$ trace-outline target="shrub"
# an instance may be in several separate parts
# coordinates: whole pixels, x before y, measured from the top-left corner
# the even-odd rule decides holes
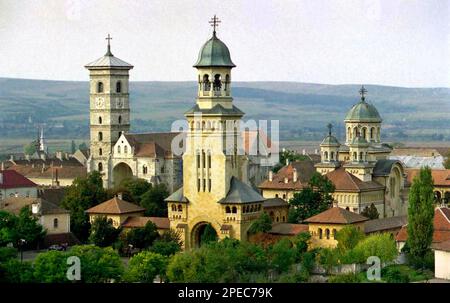
[[[349,274],[343,274],[329,277],[328,282],[331,283],[359,283],[363,282],[363,279],[357,274],[351,273],[347,273]]]
[[[5,262],[11,259],[17,258],[17,254],[18,255],[17,249],[10,247],[0,247],[0,264]]]
[[[387,267],[382,269],[382,276],[385,281],[389,283],[409,283],[410,281],[409,276],[406,274],[401,272],[398,268],[394,267]]]
[[[129,266],[124,278],[125,282],[135,282],[152,283],[158,275],[161,277],[165,275],[166,270],[168,261],[166,257],[156,253],[145,251],[134,256],[130,259]]]
[[[349,225],[343,228],[337,232],[336,237],[337,242],[338,240],[337,248],[341,251],[347,251],[353,249],[359,242],[365,238],[365,236],[363,232],[359,230],[356,227]]]
[[[21,262],[16,259],[11,259],[3,263],[1,263],[0,268],[0,282],[9,283],[30,283],[35,282],[34,274],[34,270],[31,262]]]
[[[393,261],[397,257],[398,253],[395,242],[387,232],[383,234],[377,234],[371,235],[360,242],[354,249],[355,256],[360,257],[359,263],[363,263],[366,262],[367,258],[371,256],[375,256],[379,257],[382,262],[386,262]]]

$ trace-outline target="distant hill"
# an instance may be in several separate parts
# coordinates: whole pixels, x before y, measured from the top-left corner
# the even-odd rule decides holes
[[[339,137],[344,137],[343,118],[352,105],[359,101],[359,85],[331,85],[288,82],[233,82],[232,92],[236,106],[246,113],[245,119],[255,119],[280,120],[280,139],[285,140],[320,140],[326,132],[325,125],[330,122],[334,124]],[[0,146],[4,138],[34,138],[36,134],[36,124],[46,123],[46,137],[56,139],[87,139],[89,135],[88,130],[88,82],[52,81],[0,78]],[[422,140],[427,141],[450,140],[450,88],[407,88],[371,85],[366,85],[368,92],[368,101],[375,105],[383,118],[383,139],[390,141]],[[195,82],[131,82],[131,99],[132,131],[161,131],[169,129],[172,121],[183,118],[183,113],[195,103],[196,87]]]

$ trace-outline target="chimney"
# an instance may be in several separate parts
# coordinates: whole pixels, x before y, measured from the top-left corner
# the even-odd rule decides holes
[[[123,194],[124,193],[120,192],[118,193],[117,194],[117,198],[121,200],[123,200]]]
[[[288,178],[286,176],[284,179],[284,183],[288,184],[286,183],[288,183]]]
[[[290,159],[286,158],[286,166],[290,165],[289,164],[289,160]]]
[[[272,182],[273,180],[273,173],[270,169],[269,174],[269,181]]]
[[[297,171],[294,167],[293,172],[293,181],[294,183],[297,182],[298,176]]]
[[[1,171],[5,170],[4,162],[3,161],[1,162],[1,166],[0,170],[3,170]]]
[[[63,154],[62,151],[57,151],[55,155],[57,159],[61,160],[62,162],[63,158]]]

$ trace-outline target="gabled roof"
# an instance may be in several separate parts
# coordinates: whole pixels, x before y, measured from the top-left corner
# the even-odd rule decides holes
[[[144,212],[145,209],[135,204],[122,200],[117,197],[111,199],[91,208],[85,211],[86,213],[91,214],[123,214],[129,213]]]
[[[216,105],[210,109],[202,109],[201,110],[197,103],[192,108],[185,112],[185,115],[188,116],[194,115],[196,113],[201,113],[204,115],[209,115],[238,116],[242,116],[245,114],[240,109],[233,105],[231,109],[226,108],[219,104]]]
[[[274,198],[266,199],[266,201],[264,201],[263,206],[264,208],[277,207],[289,207],[289,203],[282,199],[278,197],[276,197]]]
[[[369,219],[361,215],[347,210],[339,207],[333,207],[319,214],[304,220],[304,222],[313,223],[320,223],[341,224],[349,224],[363,222],[369,220]]]
[[[217,202],[222,203],[242,203],[261,202],[267,200],[263,197],[248,185],[239,180],[233,176],[230,182],[230,188],[226,196],[226,197]]]
[[[159,133],[151,133],[129,134],[124,134],[125,138],[134,149],[134,153],[136,156],[149,157],[159,157],[170,156],[172,153],[172,140],[181,133],[179,132],[161,132]]]
[[[306,187],[311,177],[316,171],[315,167],[313,162],[309,160],[304,160],[302,161],[298,161],[292,162],[288,165],[283,167],[275,174],[273,176],[271,181],[267,179],[262,182],[259,186],[259,188],[264,189],[285,189],[300,190]],[[293,179],[294,172],[294,168],[297,172],[297,180],[295,183]],[[285,178],[287,178],[287,183],[285,182]]]
[[[399,163],[401,166],[401,162],[397,160],[380,159],[379,161],[378,159],[373,170],[373,175],[378,176],[385,176],[389,175],[392,169],[392,166],[397,163]]]
[[[36,184],[21,174],[16,171],[12,169],[7,169],[9,170],[4,170],[0,171],[0,189],[4,189],[33,187],[37,187],[37,184]]]
[[[374,181],[363,181],[358,178],[352,174],[348,172],[342,167],[337,169],[326,174],[326,176],[334,185],[336,191],[352,191],[357,192],[375,190],[380,189],[384,189],[384,186]]]
[[[371,233],[395,229],[401,229],[407,222],[407,216],[396,216],[394,217],[390,217],[378,219],[370,220],[365,222],[365,233]]]
[[[180,188],[165,199],[165,201],[170,202],[180,202],[185,203],[189,202],[185,197],[183,193],[183,187]]]
[[[22,208],[27,206],[31,207],[31,205],[36,203],[40,204],[40,211],[39,211],[41,215],[56,214],[66,214],[71,212],[58,206],[50,202],[40,198],[13,197],[9,197],[5,199],[0,203],[0,209],[16,214],[19,214]]]
[[[450,170],[448,169],[432,169],[431,172],[435,187],[436,186],[450,186]],[[407,181],[412,184],[414,177],[418,175],[420,171],[420,169],[406,169],[407,177]]]
[[[134,217],[129,217],[123,222],[122,227],[133,228],[141,228],[145,226],[150,221],[154,223],[158,229],[170,229],[170,222],[168,218],[166,217],[150,217],[136,216],[132,216]]]

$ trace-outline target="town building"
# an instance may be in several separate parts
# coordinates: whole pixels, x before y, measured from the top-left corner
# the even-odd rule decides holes
[[[0,201],[7,198],[12,197],[16,197],[37,198],[37,184],[32,181],[26,177],[16,171],[11,169],[5,170],[0,170]]]
[[[438,278],[443,279],[450,280],[450,240],[446,240],[448,241],[441,242],[434,245],[433,246],[434,251],[435,255],[435,277]]]
[[[450,169],[432,169],[431,172],[433,180],[434,187],[435,199],[436,203],[441,204],[446,204],[450,203]],[[421,169],[411,169],[406,169],[407,179],[408,183],[412,184],[413,180],[419,173]]]

